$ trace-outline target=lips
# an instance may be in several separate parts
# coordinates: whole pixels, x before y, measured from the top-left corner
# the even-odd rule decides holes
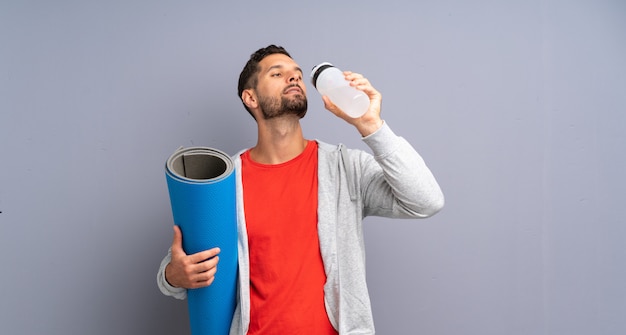
[[[293,85],[286,88],[283,93],[285,94],[296,93],[303,93],[302,89],[298,86],[297,85]]]

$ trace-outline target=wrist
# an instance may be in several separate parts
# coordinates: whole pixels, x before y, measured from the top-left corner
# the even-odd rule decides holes
[[[168,270],[170,267],[171,263],[168,263],[164,270],[164,276],[165,280],[167,283],[168,284],[174,288],[180,288],[177,285],[173,284],[169,278],[168,277]]]
[[[374,133],[381,128],[384,122],[382,119],[378,118],[379,119],[362,122],[357,125],[356,126],[358,130],[362,137],[366,137]]]

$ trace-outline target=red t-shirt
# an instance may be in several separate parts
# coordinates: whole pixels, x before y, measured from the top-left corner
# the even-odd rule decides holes
[[[317,142],[309,141],[303,153],[288,162],[275,165],[264,165],[252,161],[247,150],[242,156],[242,172],[244,205],[249,245],[250,273],[250,301],[251,305],[249,335],[288,334],[292,335],[305,334],[327,335],[337,333],[331,325],[325,310],[323,286],[326,278],[319,247],[317,228]]]

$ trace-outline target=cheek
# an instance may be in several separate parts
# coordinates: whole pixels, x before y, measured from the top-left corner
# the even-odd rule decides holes
[[[278,84],[273,83],[266,86],[265,87],[263,92],[267,95],[273,95],[281,93],[284,87]]]

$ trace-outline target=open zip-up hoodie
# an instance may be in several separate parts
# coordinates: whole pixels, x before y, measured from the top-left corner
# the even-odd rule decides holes
[[[422,158],[406,140],[397,136],[385,122],[381,128],[363,139],[372,151],[373,155],[360,150],[349,149],[342,145],[330,145],[318,140],[318,230],[321,252],[327,279],[324,287],[325,305],[331,323],[341,335],[362,335],[375,333],[370,301],[366,282],[365,261],[365,250],[362,225],[362,219],[367,216],[377,216],[397,218],[426,218],[438,212],[444,206],[444,196],[438,184]],[[248,240],[245,219],[241,173],[241,152],[234,156],[236,177],[238,235],[238,300],[230,331],[230,335],[245,335],[248,331],[250,311]],[[180,299],[186,298],[186,289],[172,287],[165,279],[165,268],[172,256],[169,251],[161,264],[157,277],[159,287],[164,294]]]

